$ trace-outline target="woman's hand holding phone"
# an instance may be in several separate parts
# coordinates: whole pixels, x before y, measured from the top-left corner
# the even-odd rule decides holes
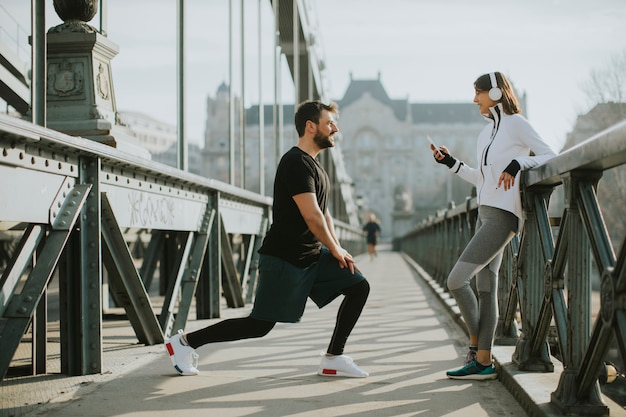
[[[431,145],[431,147],[430,145],[431,150],[435,151],[440,155],[438,156],[443,157],[444,156],[440,149],[435,143],[429,135],[427,135],[427,138]]]

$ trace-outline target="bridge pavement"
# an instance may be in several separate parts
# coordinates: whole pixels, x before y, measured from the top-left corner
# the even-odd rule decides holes
[[[445,371],[460,364],[465,353],[466,338],[453,313],[438,299],[416,270],[397,253],[382,250],[379,257],[371,261],[365,256],[358,257],[357,264],[370,280],[372,291],[364,312],[347,345],[347,351],[371,376],[365,379],[329,378],[316,375],[319,355],[325,348],[331,333],[339,300],[320,310],[310,302],[299,324],[278,324],[266,338],[205,346],[198,349],[200,376],[182,377],[175,374],[161,346],[139,346],[126,321],[106,321],[104,332],[106,345],[103,375],[70,377],[55,375],[40,377],[7,378],[0,386],[2,417],[27,415],[55,417],[94,416],[156,417],[165,416],[273,417],[286,416],[421,416],[425,417],[458,416],[558,416],[547,403],[558,381],[558,374],[517,374],[510,364],[511,348],[497,348],[495,352],[500,378],[495,381],[455,381],[445,378]],[[248,308],[224,310],[224,317],[235,317],[248,314]],[[502,382],[523,384],[513,397]],[[188,330],[200,328],[215,320],[191,321]],[[623,416],[625,411],[611,403],[611,416]]]

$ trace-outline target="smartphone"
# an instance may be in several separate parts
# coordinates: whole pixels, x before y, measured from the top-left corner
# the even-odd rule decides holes
[[[439,146],[435,144],[435,143],[429,135],[427,135],[427,138],[429,142],[433,145],[439,154],[443,156],[442,152],[439,150]]]

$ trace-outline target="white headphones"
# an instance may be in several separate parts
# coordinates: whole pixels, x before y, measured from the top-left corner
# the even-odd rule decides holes
[[[491,83],[491,88],[488,93],[490,99],[494,101],[499,101],[502,97],[502,92],[500,88],[498,88],[496,76],[494,72],[490,72],[489,75]]]

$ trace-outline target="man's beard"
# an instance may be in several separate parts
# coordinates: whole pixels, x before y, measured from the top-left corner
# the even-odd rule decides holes
[[[313,139],[314,143],[321,149],[325,149],[327,148],[334,147],[334,143],[330,136],[326,136],[321,133],[318,130],[315,135]]]

